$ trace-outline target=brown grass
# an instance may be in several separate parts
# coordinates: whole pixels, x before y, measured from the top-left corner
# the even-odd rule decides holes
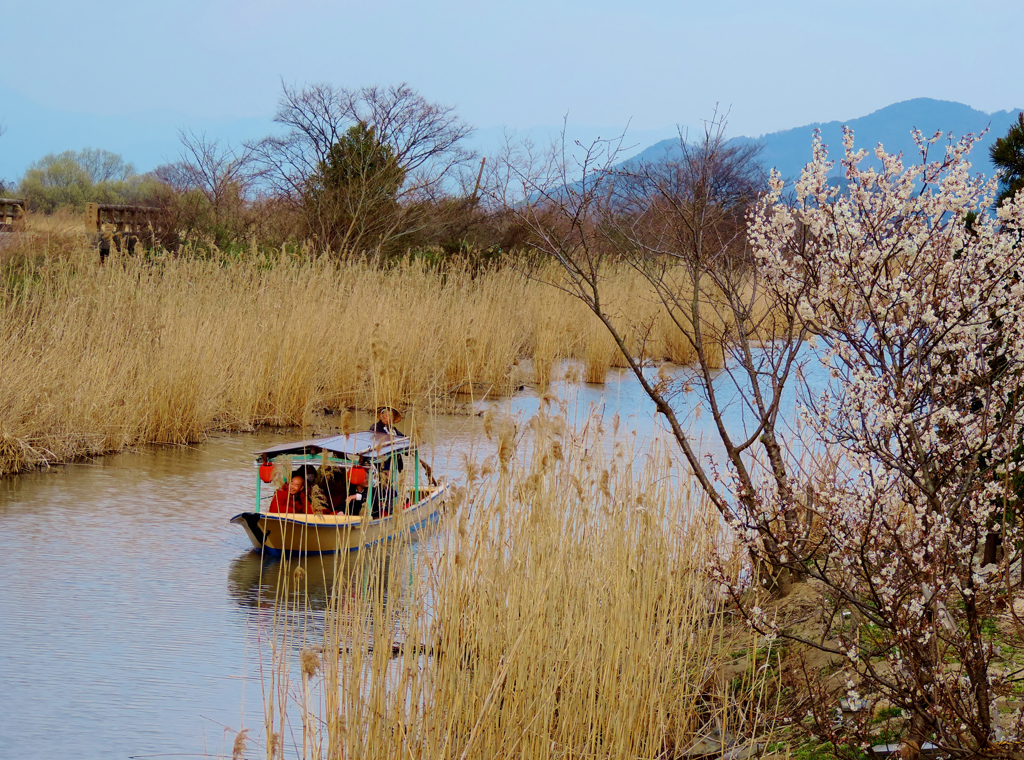
[[[85,216],[83,212],[78,212],[68,208],[58,210],[51,214],[28,213],[26,217],[25,232],[31,235],[72,236],[80,236],[84,238],[86,234],[86,227]]]
[[[711,556],[725,542],[718,522],[691,493],[686,480],[662,451],[638,462],[622,443],[612,446],[600,432],[600,420],[592,420],[586,434],[572,434],[559,417],[538,417],[529,424],[529,437],[515,438],[514,426],[494,424],[499,460],[481,462],[442,524],[439,549],[430,556],[399,543],[385,553],[368,549],[350,573],[338,573],[323,625],[311,625],[290,582],[295,563],[280,562],[273,646],[268,655],[265,735],[293,736],[290,751],[302,758],[670,758],[699,743],[710,754],[734,737],[740,742],[771,733],[763,723],[767,672],[751,668],[741,684],[729,675],[728,661],[754,654],[756,640],[727,640],[717,588],[704,571]],[[309,651],[322,654],[314,664]]]
[[[326,260],[297,262],[283,258],[231,264],[173,258],[155,265],[136,258],[100,266],[78,261],[50,261],[30,271],[0,299],[0,352],[4,382],[0,389],[0,472],[146,442],[185,443],[217,428],[239,429],[258,424],[293,425],[306,423],[316,409],[441,398],[466,382],[489,383],[508,391],[511,367],[529,338],[529,322],[517,316],[529,299],[527,282],[507,272],[474,282],[457,273],[443,277],[416,267],[402,267],[386,272],[361,264],[338,266]],[[485,329],[495,319],[505,326],[503,330]]]
[[[0,255],[0,474],[149,443],[188,443],[216,429],[248,429],[256,425],[304,425],[323,409],[370,408],[382,403],[433,406],[449,404],[459,390],[507,394],[525,380],[543,386],[555,379],[561,359],[583,361],[587,382],[602,382],[610,367],[623,365],[622,356],[599,320],[572,296],[508,267],[476,275],[455,268],[440,272],[411,262],[385,269],[364,262],[257,253],[232,261],[174,257],[115,256],[103,267],[78,232],[50,216],[48,232],[38,228]],[[637,273],[625,268],[610,272],[605,302],[634,355],[653,361],[688,362],[687,340],[665,325],[661,307]],[[531,360],[533,376],[523,376],[517,364]],[[560,271],[551,266],[542,277],[557,283]]]

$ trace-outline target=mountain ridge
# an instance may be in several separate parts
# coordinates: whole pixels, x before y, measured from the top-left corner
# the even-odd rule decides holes
[[[5,122],[9,132],[0,139],[0,179],[15,183],[30,163],[51,152],[95,146],[121,154],[141,171],[148,171],[160,163],[176,159],[179,149],[177,129],[187,126],[234,144],[273,132],[275,127],[271,117],[243,117],[231,120],[193,118],[171,111],[141,112],[129,117],[101,114],[75,114],[37,106],[28,99],[0,87],[0,120]],[[973,151],[975,167],[989,176],[995,171],[988,159],[988,145],[1007,132],[1019,109],[986,113],[961,103],[927,98],[917,98],[892,104],[861,117],[808,124],[752,137],[739,135],[732,140],[763,144],[761,159],[766,168],[777,167],[787,180],[798,176],[805,163],[811,159],[812,131],[819,128],[833,158],[842,152],[841,127],[845,124],[854,129],[857,146],[873,148],[880,141],[889,152],[903,152],[905,156],[917,155],[909,132],[915,125],[928,135],[939,129],[957,136],[991,127]],[[655,142],[631,156],[626,162],[658,160],[678,150],[678,137]],[[500,146],[504,128],[481,129],[469,146],[488,154]],[[576,127],[572,133],[586,144],[590,138],[609,130]],[[671,132],[667,128],[643,130],[635,134],[642,140]],[[540,142],[556,127],[534,129]],[[531,129],[514,131],[529,134]]]
[[[972,154],[974,168],[991,177],[995,170],[988,157],[988,148],[996,138],[1003,136],[1016,120],[1020,108],[986,113],[961,103],[927,98],[916,98],[891,104],[866,115],[852,119],[813,123],[754,137],[738,136],[730,140],[739,144],[759,143],[763,146],[760,158],[765,168],[777,168],[784,179],[791,180],[798,177],[805,164],[811,160],[813,131],[819,129],[833,159],[842,155],[842,126],[847,126],[854,131],[855,147],[873,148],[880,142],[889,154],[902,152],[905,157],[917,157],[917,150],[910,131],[918,127],[927,138],[938,131],[951,134],[956,138],[968,133],[978,134],[987,128],[987,132],[974,147]],[[629,163],[670,159],[679,153],[679,138],[673,138],[655,143],[629,159]],[[877,165],[877,161],[871,154],[865,163]],[[842,169],[837,166],[832,173],[839,174]]]

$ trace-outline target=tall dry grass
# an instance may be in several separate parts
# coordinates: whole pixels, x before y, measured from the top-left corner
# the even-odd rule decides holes
[[[494,424],[498,454],[467,472],[467,485],[440,526],[436,550],[428,553],[402,543],[384,552],[368,549],[349,572],[337,574],[326,613],[318,626],[302,610],[304,571],[286,561],[267,571],[281,574],[274,603],[277,614],[265,671],[265,755],[310,758],[668,758],[700,746],[706,754],[767,737],[767,668],[729,676],[728,661],[756,651],[755,639],[727,639],[716,585],[704,571],[713,552],[722,560],[725,542],[717,519],[705,509],[663,451],[638,459],[621,441],[609,446],[596,418],[580,433],[573,433],[558,415],[534,418],[525,437],[507,422]]]
[[[196,440],[208,430],[266,424],[294,425],[308,422],[314,409],[442,397],[467,382],[492,383],[507,390],[513,365],[529,337],[529,324],[518,316],[530,297],[523,279],[502,272],[477,282],[455,272],[445,277],[413,266],[384,271],[362,264],[339,266],[324,259],[303,262],[260,259],[231,263],[176,259],[153,263],[130,257],[101,266],[64,259],[34,267],[0,297],[0,472],[112,450],[143,442],[181,443]]]
[[[511,267],[475,275],[451,267],[441,272],[413,262],[382,269],[370,263],[254,252],[237,260],[215,260],[171,255],[113,257],[105,266],[77,234],[55,228],[44,235],[0,253],[0,474],[150,442],[181,443],[196,441],[210,430],[309,424],[317,410],[396,404],[433,405],[449,403],[460,390],[505,395],[523,382],[550,383],[562,359],[584,361],[586,380],[601,383],[611,366],[622,365],[622,357],[602,324],[578,301],[546,283],[561,277],[555,266],[530,279]],[[638,274],[626,267],[610,272],[606,302],[632,353],[647,360],[687,362],[693,357]],[[516,365],[532,361],[532,376]]]
[[[52,236],[57,237],[80,236],[83,240],[86,235],[86,222],[84,213],[70,208],[62,208],[50,214],[28,213],[25,218],[25,232],[31,236]]]

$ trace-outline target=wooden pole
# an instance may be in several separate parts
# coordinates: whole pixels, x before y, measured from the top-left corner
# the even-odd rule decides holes
[[[486,157],[482,157],[472,197],[474,203],[476,202],[478,194],[482,179],[482,175],[483,173],[486,160]]]

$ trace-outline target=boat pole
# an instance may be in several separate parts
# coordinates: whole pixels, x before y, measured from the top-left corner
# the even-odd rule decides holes
[[[258,474],[257,478],[256,489],[256,496],[255,513],[258,514],[260,513],[261,499],[261,484],[262,480]]]

